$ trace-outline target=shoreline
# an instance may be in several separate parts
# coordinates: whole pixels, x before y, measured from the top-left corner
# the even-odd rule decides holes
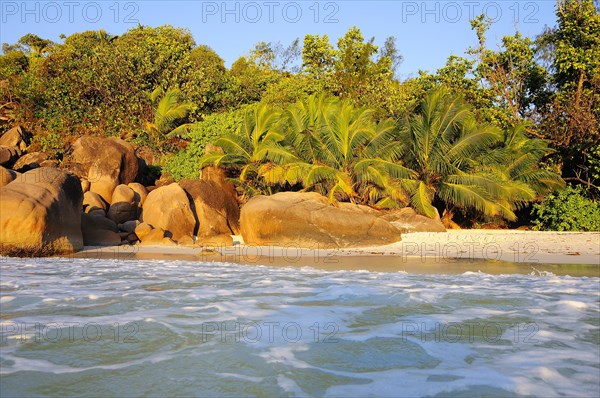
[[[208,262],[225,262],[252,265],[299,267],[310,267],[328,271],[351,270],[362,270],[376,272],[444,273],[483,272],[495,274],[508,273],[550,272],[561,275],[582,276],[600,276],[600,232],[569,232],[502,230],[451,230],[447,232],[431,233],[407,233],[402,235],[402,240],[393,244],[382,246],[338,249],[302,248],[292,245],[251,246],[240,243],[230,247],[170,246],[139,246],[88,247],[73,256],[74,258],[126,260],[174,260]],[[241,237],[235,237],[239,243]]]

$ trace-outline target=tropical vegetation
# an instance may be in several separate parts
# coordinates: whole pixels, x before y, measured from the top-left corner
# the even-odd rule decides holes
[[[178,179],[199,177],[202,167],[215,164],[225,168],[243,198],[285,190],[317,191],[335,201],[346,201],[381,208],[411,206],[423,214],[434,217],[438,212],[448,225],[492,222],[498,224],[534,222],[542,226],[549,213],[531,205],[548,199],[579,195],[596,204],[600,196],[600,17],[593,0],[557,0],[556,25],[531,38],[516,32],[495,43],[488,43],[490,21],[481,15],[470,21],[477,44],[460,55],[451,55],[442,68],[409,77],[401,76],[401,43],[391,36],[377,46],[375,38],[365,38],[359,28],[352,27],[333,44],[327,35],[309,34],[287,46],[277,42],[261,42],[227,68],[223,59],[207,45],[197,44],[189,31],[171,26],[149,27],[140,25],[116,37],[103,30],[71,34],[59,43],[29,33],[13,44],[4,43],[0,63],[0,132],[20,123],[34,134],[33,150],[42,150],[60,161],[68,154],[71,141],[84,134],[117,136],[131,141],[142,150],[153,153],[163,171]]]
[[[376,120],[374,109],[353,106],[349,101],[321,95],[312,95],[280,111],[263,104],[247,114],[244,122],[235,133],[224,135],[213,143],[220,149],[208,153],[200,159],[199,167],[214,165],[228,169],[238,180],[248,195],[290,189],[314,190],[328,196],[331,201],[347,201],[382,208],[411,206],[421,213],[433,218],[438,216],[436,205],[442,209],[447,222],[451,222],[453,212],[472,209],[483,216],[505,218],[512,221],[516,220],[515,209],[564,184],[558,174],[538,168],[537,160],[549,151],[544,140],[525,138],[522,124],[504,136],[499,128],[477,122],[470,106],[457,96],[441,89],[430,92],[416,110],[406,119],[396,123],[391,119]]]

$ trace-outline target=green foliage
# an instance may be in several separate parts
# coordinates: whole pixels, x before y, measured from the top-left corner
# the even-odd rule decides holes
[[[307,75],[320,82],[326,93],[349,99],[354,103],[360,105],[367,105],[373,108],[390,109],[390,104],[386,101],[393,93],[392,83],[395,70],[402,60],[395,46],[395,39],[391,37],[387,39],[381,52],[374,42],[374,37],[366,41],[358,27],[352,27],[337,41],[337,49],[332,46],[327,35],[305,35],[302,52],[303,70]]]
[[[322,81],[314,79],[309,76],[303,75],[292,76],[284,77],[276,83],[269,85],[262,96],[261,102],[272,106],[282,108],[301,100],[306,99],[309,95],[321,93],[325,91],[324,85]]]
[[[64,139],[61,135],[55,132],[51,132],[45,135],[38,135],[34,136],[34,143],[36,142],[39,144],[41,151],[47,153],[52,158],[56,159],[60,159],[63,153],[65,144]]]
[[[431,217],[436,217],[435,201],[442,201],[448,219],[452,218],[453,211],[472,209],[487,217],[502,217],[512,221],[516,219],[514,211],[518,204],[535,198],[533,189],[526,181],[520,181],[506,169],[506,163],[498,160],[508,161],[508,157],[520,156],[524,153],[515,145],[509,149],[506,145],[501,145],[502,135],[500,130],[493,126],[477,123],[471,109],[461,98],[451,94],[446,90],[435,90],[428,94],[418,110],[403,123],[401,140],[404,144],[406,154],[406,166],[414,171],[416,177],[406,188],[410,197],[410,204],[418,211]],[[495,146],[500,148],[501,154],[492,150]]]
[[[16,44],[10,45],[7,43],[3,43],[2,48],[3,53],[6,54],[16,51],[21,52],[29,56],[38,57],[50,51],[55,43],[50,40],[40,38],[40,37],[34,34],[28,33],[20,38]]]
[[[546,46],[555,73],[553,79],[557,89],[547,107],[543,109],[541,129],[557,150],[555,163],[562,165],[563,176],[570,179],[588,181],[592,178],[585,163],[591,152],[600,142],[600,15],[592,0],[559,0],[556,12],[558,23],[556,28],[549,30],[541,37],[540,42]]]
[[[179,89],[182,96],[195,105],[189,116],[192,122],[203,112],[210,112],[221,106],[221,99],[214,93],[222,90],[227,75],[222,60],[211,50],[204,46],[197,47],[190,33],[186,30],[165,26],[154,28],[139,26],[119,36],[112,36],[101,30],[73,34],[67,37],[63,44],[56,44],[45,50],[32,41],[28,41],[33,53],[48,53],[43,57],[38,57],[34,65],[30,65],[19,80],[11,83],[11,95],[22,106],[21,115],[28,121],[38,123],[40,129],[45,131],[59,125],[62,133],[79,135],[84,133],[125,136],[142,127],[143,122],[152,118],[154,112],[149,97],[155,87],[170,87]],[[2,56],[4,61],[9,54]]]
[[[37,133],[33,143],[59,159],[70,138],[85,134],[120,136],[163,156],[162,166],[177,179],[198,177],[201,165],[216,163],[227,168],[247,195],[290,189],[318,190],[332,198],[383,207],[412,205],[424,214],[434,215],[434,208],[445,211],[447,221],[457,211],[477,217],[514,219],[515,210],[565,184],[554,171],[561,171],[564,178],[584,185],[590,198],[597,198],[600,175],[600,16],[592,0],[558,0],[556,15],[558,25],[534,40],[516,32],[489,46],[485,37],[491,23],[481,15],[471,22],[479,43],[463,55],[451,55],[442,68],[400,81],[396,72],[401,59],[394,37],[387,38],[381,47],[353,26],[333,45],[327,35],[305,35],[301,49],[297,38],[288,48],[276,42],[260,42],[228,69],[218,54],[205,45],[197,45],[189,31],[168,26],[152,27],[138,26],[117,37],[102,30],[71,34],[60,44],[28,33],[16,43],[4,44],[0,62],[0,124],[20,123]],[[225,152],[205,151],[207,143],[218,143]],[[155,87],[172,88],[166,92],[153,92]],[[301,52],[301,69],[296,61]]]
[[[203,113],[221,111],[225,105],[223,100],[224,94],[228,87],[228,72],[224,64],[224,60],[213,50],[209,47],[204,45],[200,45],[191,51],[190,56],[192,64],[192,68],[188,73],[191,75],[188,81],[181,85],[182,90],[190,101],[196,105],[197,111],[192,115],[194,119],[200,119]]]
[[[540,204],[535,204],[533,208],[534,224],[536,230],[575,231],[600,231],[600,204],[596,201],[594,201],[585,197],[583,188],[579,187],[569,187],[556,193],[549,194]]]
[[[153,122],[146,122],[145,127],[146,132],[159,144],[165,138],[170,138],[179,137],[187,133],[191,124],[183,122],[194,108],[193,104],[182,102],[181,92],[176,89],[170,89],[165,92],[159,87],[154,90],[150,96],[150,100],[154,106],[154,115]]]
[[[280,80],[280,73],[276,71],[263,69],[248,59],[241,57],[233,63],[230,73],[230,79],[225,101],[233,108],[260,101],[263,94],[269,85],[274,84]]]
[[[322,35],[324,36],[307,34],[304,39],[302,51],[303,70],[310,75],[318,79],[322,79],[333,70],[333,67],[335,52],[329,40],[328,35]]]
[[[187,149],[173,154],[169,154],[163,157],[162,162],[163,164],[162,169],[173,177],[175,181],[180,181],[184,179],[196,179],[200,177],[200,169],[198,166],[198,159],[202,157],[202,154],[193,149]]]
[[[222,151],[211,151],[202,158],[199,165],[202,168],[208,165],[219,166],[237,173],[238,177],[238,184],[246,195],[252,196],[258,193],[271,192],[264,182],[265,175],[269,172],[269,166],[272,162],[282,163],[293,156],[280,144],[284,137],[281,131],[281,113],[273,108],[261,103],[260,105],[246,112],[243,122],[237,132],[231,132],[222,136],[215,141],[214,145],[222,149]]]
[[[202,121],[192,125],[189,132],[186,136],[190,141],[186,149],[175,154],[167,156],[163,159],[164,167],[165,171],[171,174],[176,181],[188,178],[190,179],[199,178],[200,172],[199,161],[205,153],[205,149],[206,145],[215,141],[220,137],[226,134],[235,135],[242,125],[245,113],[253,106],[246,106],[237,110],[221,113],[217,113],[206,116]]]
[[[373,109],[354,107],[350,102],[314,95],[289,107],[285,113],[285,124],[286,136],[284,143],[289,154],[281,157],[285,162],[274,162],[262,176],[269,184],[300,184],[307,190],[314,190],[328,196],[331,201],[348,200],[354,203],[394,206],[404,197],[397,187],[396,180],[409,177],[409,171],[396,162],[398,153],[394,144],[394,125],[391,120],[375,121]]]
[[[556,189],[564,187],[564,182],[557,173],[540,167],[543,157],[553,152],[548,146],[548,141],[536,138],[529,138],[527,134],[527,129],[531,127],[531,123],[527,122],[522,122],[512,128],[504,131],[502,145],[491,152],[487,157],[493,160],[494,164],[502,171],[506,178],[517,183],[527,184],[534,194],[538,197],[542,196]]]
[[[377,120],[373,109],[353,106],[349,101],[320,95],[312,95],[287,107],[283,113],[264,104],[247,113],[238,135],[228,134],[217,139],[214,144],[224,150],[207,153],[200,161],[200,167],[215,165],[224,167],[238,177],[239,184],[247,196],[295,187],[319,192],[329,197],[331,201],[347,201],[381,207],[396,207],[410,204],[420,213],[435,217],[437,204],[442,203],[449,221],[455,210],[475,210],[484,216],[516,219],[514,210],[524,203],[534,200],[536,195],[562,185],[562,180],[554,173],[540,169],[537,162],[549,151],[544,141],[527,139],[523,124],[503,135],[498,128],[476,122],[470,107],[446,90],[434,90],[428,94],[417,110],[398,127],[391,119]]]
[[[29,63],[28,59],[26,55],[19,51],[11,51],[0,56],[0,80],[8,79],[17,75],[21,75],[28,69]]]
[[[590,176],[596,181],[600,182],[600,145],[598,145],[591,150],[588,160],[588,164],[590,171]]]
[[[600,15],[592,0],[559,0],[557,7],[558,28],[553,34],[553,40],[555,48],[554,65],[556,69],[556,74],[555,78],[559,86],[571,85],[576,87],[582,74],[585,80],[590,80],[597,74],[600,67]]]

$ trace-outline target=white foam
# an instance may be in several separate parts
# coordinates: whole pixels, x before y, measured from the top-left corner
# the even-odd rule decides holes
[[[561,307],[572,310],[584,310],[589,307],[586,303],[578,301],[570,300],[560,300],[556,305],[560,307]]]
[[[276,375],[279,386],[289,394],[310,395],[305,383],[313,371],[326,379],[328,374],[360,379],[367,384],[343,384],[330,387],[324,395],[343,396],[419,396],[455,393],[483,385],[525,395],[548,396],[566,395],[597,396],[597,360],[600,353],[592,338],[599,328],[589,320],[598,318],[598,278],[579,278],[550,275],[492,275],[471,271],[460,275],[419,275],[403,273],[331,272],[309,268],[274,268],[221,263],[124,261],[116,269],[113,260],[100,260],[92,264],[76,260],[65,264],[40,261],[27,267],[3,267],[3,284],[19,285],[18,291],[10,291],[11,303],[1,310],[10,319],[0,323],[5,334],[1,350],[3,375],[23,371],[62,374],[102,368],[108,376],[123,374],[123,369],[134,366],[128,377],[141,377],[137,367],[169,360],[169,366],[156,375],[156,383],[175,383],[180,373],[196,372],[200,381],[212,377],[216,383],[247,382],[260,384]],[[408,337],[408,343],[389,350],[406,349],[406,358],[427,354],[435,364],[422,368],[411,366],[410,361],[396,369],[377,370],[382,358],[373,357],[373,369],[367,361],[362,372],[343,368],[345,355],[349,366],[373,338],[403,339],[403,323],[426,324],[430,330],[437,323],[474,321],[501,325],[503,332],[498,342],[486,341],[480,334],[472,341],[462,340],[457,342],[422,340],[419,335]],[[98,324],[109,339],[92,345],[76,339],[76,348],[46,341],[40,346],[25,340],[14,330],[23,324],[61,323]],[[279,323],[275,339],[269,342],[265,325],[260,341],[221,342],[217,333],[208,342],[202,338],[202,326],[204,322]],[[313,325],[319,325],[322,337],[327,322],[338,326],[334,337],[349,343],[337,346],[315,341]],[[185,368],[195,357],[232,361],[236,368],[219,373],[212,366]],[[115,324],[120,326],[120,340],[128,334],[123,325],[137,324],[137,346],[112,342]],[[295,343],[281,336],[281,326],[294,321],[302,328],[303,337]],[[318,351],[327,348],[342,350],[352,348],[333,364],[323,363]],[[82,367],[63,365],[78,363],[82,357],[93,358],[103,349],[103,365]],[[145,288],[150,285],[165,285],[167,289],[156,291]],[[75,376],[69,382],[85,382],[87,375]],[[56,364],[47,358],[60,358],[63,364]],[[535,333],[525,325],[535,325],[539,329]],[[519,333],[514,334],[514,322],[520,325]],[[399,352],[388,352],[373,355],[395,355]],[[313,369],[309,373],[293,369]]]
[[[17,297],[11,296],[1,296],[0,299],[0,303],[7,303],[14,300]]]

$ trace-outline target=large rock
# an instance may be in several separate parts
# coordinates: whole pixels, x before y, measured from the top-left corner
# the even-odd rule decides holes
[[[139,202],[140,208],[144,203],[148,194],[147,190],[142,184],[138,183],[128,183],[130,184],[126,185],[139,195],[140,199],[139,198]]]
[[[83,210],[87,213],[100,209],[106,212],[108,208],[108,205],[101,196],[93,192],[88,191],[83,194]]]
[[[19,153],[19,155],[26,149],[29,143],[31,137],[21,126],[16,126],[5,132],[0,138],[0,145],[3,146],[15,148]]]
[[[141,245],[176,245],[176,243],[169,237],[169,233],[161,228],[156,228],[151,230],[144,236],[143,240],[140,238]],[[184,237],[190,239],[192,237]]]
[[[11,167],[20,156],[20,152],[14,147],[0,146],[0,166]]]
[[[48,155],[42,152],[33,152],[22,156],[14,163],[13,169],[20,172],[25,172],[32,169],[40,167],[42,163],[48,159]]]
[[[59,161],[58,161],[54,159],[49,159],[42,161],[39,165],[40,167],[44,167],[59,168]]]
[[[160,187],[167,186],[175,182],[174,178],[171,174],[167,173],[163,173],[158,180],[155,181],[155,185],[156,187]]]
[[[194,210],[198,223],[198,229],[195,233],[200,241],[204,241],[219,235],[234,235],[239,233],[239,221],[240,211],[233,187],[227,187],[225,180],[221,184],[215,181],[195,180],[184,180],[179,184],[188,194],[192,198],[194,206]]]
[[[140,200],[140,196],[131,188],[126,185],[121,184],[116,187],[112,195],[112,201],[107,216],[112,220],[118,224],[120,224],[130,220],[134,220],[138,218],[138,207]]]
[[[0,167],[0,187],[2,187],[15,180],[20,173],[18,173],[12,170],[7,169],[1,166]]]
[[[136,180],[138,172],[138,160],[135,154],[134,148],[127,142],[113,137],[109,138],[85,136],[78,139],[73,145],[73,152],[71,156],[74,162],[80,164],[84,171],[88,174],[81,177],[87,177],[91,184],[90,191],[95,192],[102,196],[107,202],[111,203],[112,199],[112,194],[117,185],[122,184],[128,184]]]
[[[148,234],[153,230],[152,226],[146,223],[141,223],[135,226],[134,232],[140,241],[143,241]]]
[[[87,179],[89,168],[89,164],[87,168],[82,164],[77,162],[69,161],[62,161],[59,168],[66,172],[73,174],[77,176],[81,179]]]
[[[130,220],[118,225],[119,229],[126,232],[130,233],[130,234],[135,232],[136,228],[141,224],[138,220]]]
[[[90,185],[89,181],[85,178],[81,178],[83,179],[80,179],[82,190],[84,193],[84,194],[89,191]]]
[[[111,220],[107,218],[90,215],[91,214],[82,213],[82,233],[85,246],[115,246],[121,244],[121,238],[118,232],[117,225]]]
[[[196,223],[187,194],[176,182],[172,184],[158,188],[149,193],[144,204],[140,221],[151,225],[155,228],[161,228],[167,232],[166,236],[171,238],[176,241],[186,236],[193,237]]]
[[[76,177],[53,168],[38,168],[22,174],[19,178],[0,189],[0,240],[2,254],[28,256],[37,256],[69,254],[82,249],[83,243],[81,228],[81,212],[83,197],[79,181]]]
[[[138,207],[137,211],[137,215],[136,218],[137,218],[141,215],[143,204],[144,204],[149,192],[148,191],[142,184],[138,183],[131,183],[127,185],[127,186],[133,190],[139,197]]]
[[[434,219],[421,215],[417,214],[414,209],[408,207],[403,209],[386,212],[382,215],[382,218],[390,222],[404,233],[417,232],[446,232],[446,229],[440,220],[439,215]]]
[[[283,192],[270,196],[255,196],[241,209],[241,233],[246,244],[259,245],[295,246],[309,248],[343,248],[390,244],[401,239],[399,230],[372,210],[363,206],[345,205],[337,207],[330,204],[326,198],[316,193]]]

